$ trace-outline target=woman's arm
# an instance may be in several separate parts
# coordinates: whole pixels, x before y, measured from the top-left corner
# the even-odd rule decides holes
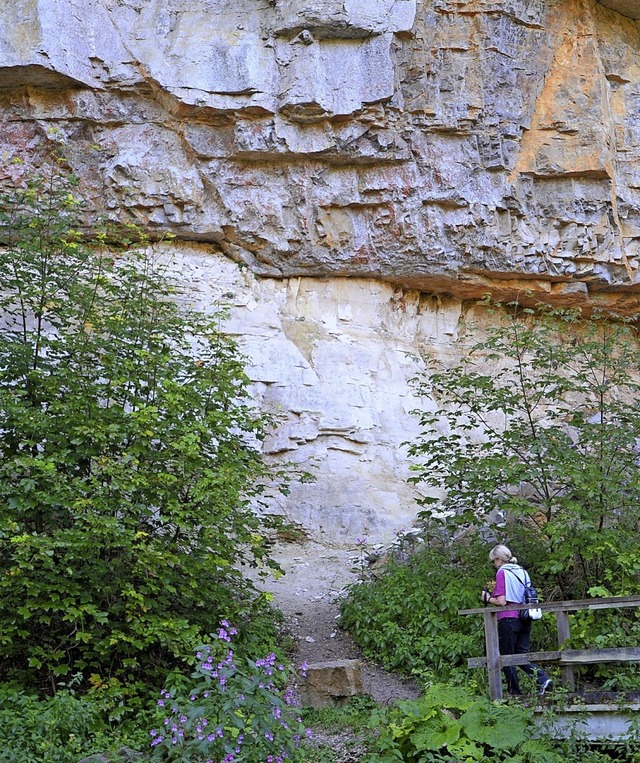
[[[506,599],[506,584],[504,575],[504,571],[499,569],[496,574],[496,584],[493,593],[485,599],[487,603],[497,606],[505,606],[507,602]]]

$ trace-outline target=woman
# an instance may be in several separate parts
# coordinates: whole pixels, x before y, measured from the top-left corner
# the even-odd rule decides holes
[[[494,590],[491,594],[486,590],[482,592],[483,603],[502,607],[511,604],[523,603],[524,597],[524,586],[529,577],[528,573],[517,563],[517,559],[505,545],[497,545],[489,552],[489,559],[496,570],[496,582]],[[531,620],[524,620],[519,617],[519,610],[505,610],[497,613],[498,625],[499,651],[501,655],[525,654],[530,651]],[[531,677],[535,676],[539,694],[544,694],[552,682],[548,675],[534,664],[519,665],[525,673]],[[517,671],[513,665],[503,668],[507,683],[507,690],[510,695],[521,695]]]

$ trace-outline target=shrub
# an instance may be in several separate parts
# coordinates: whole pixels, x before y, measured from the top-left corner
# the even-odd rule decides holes
[[[135,710],[135,720],[125,720],[121,716],[122,707],[117,708],[124,695],[120,691],[117,699],[113,687],[108,698],[104,696],[98,697],[91,691],[83,697],[76,696],[73,687],[62,689],[54,696],[43,698],[23,691],[13,685],[1,684],[0,689],[0,759],[5,763],[76,763],[80,758],[90,754],[111,751],[126,745],[134,748],[142,742],[141,728],[146,718],[151,717],[152,706],[139,701],[132,703],[131,710]],[[113,713],[121,718],[116,723],[108,717]]]
[[[382,709],[372,715],[370,726],[379,732],[373,743],[374,750],[367,763],[420,763],[428,761],[432,763],[497,763],[501,761],[518,761],[524,763],[566,763],[565,758],[553,751],[551,744],[543,739],[533,739],[533,712],[525,707],[493,703],[487,699],[471,695],[466,689],[434,684],[420,700],[399,702],[396,707]]]
[[[640,518],[640,356],[634,328],[600,317],[585,321],[575,312],[521,310],[516,305],[510,314],[502,313],[502,322],[471,348],[463,362],[453,367],[438,368],[416,380],[416,389],[429,403],[418,413],[424,432],[409,450],[416,459],[413,481],[444,493],[444,503],[432,497],[424,500],[423,519],[432,524],[443,520],[449,529],[489,526],[498,537],[511,541],[533,568],[547,598],[578,599],[586,597],[592,587],[603,586],[616,596],[635,592],[640,578],[640,558],[637,529]]]
[[[478,619],[457,616],[458,609],[479,605],[479,594],[486,582],[486,547],[482,545],[453,547],[430,542],[426,549],[415,553],[405,564],[392,564],[378,580],[366,582],[351,587],[349,597],[341,602],[341,625],[348,630],[367,655],[387,668],[406,673],[420,674],[432,672],[442,677],[449,676],[459,668],[465,666],[467,657],[484,652],[482,626]]]
[[[417,390],[428,402],[418,413],[423,431],[409,451],[416,459],[412,481],[440,492],[444,499],[425,498],[421,515],[428,535],[478,537],[506,543],[528,567],[544,600],[635,594],[640,578],[640,546],[637,530],[640,519],[640,357],[634,328],[599,316],[586,321],[576,312],[522,310],[517,305],[500,313],[500,322],[474,345],[462,362],[452,367],[436,367],[415,382]],[[640,644],[640,625],[635,609],[572,615],[572,647]],[[636,680],[630,667],[609,677],[609,688],[629,688]],[[604,676],[610,669],[591,669],[590,674]]]
[[[187,687],[180,680],[178,688],[169,687],[164,690],[158,703],[168,713],[159,726],[151,731],[154,759],[175,763],[280,763],[305,760],[301,744],[310,732],[304,726],[298,710],[293,705],[293,694],[291,688],[285,688],[288,677],[285,665],[278,661],[274,653],[260,659],[239,658],[232,648],[236,630],[224,620],[218,632],[218,640],[211,645],[202,646],[196,655],[197,666]]]
[[[484,584],[487,551],[495,542],[507,543],[529,571],[544,600],[634,594],[640,581],[640,546],[637,531],[640,515],[640,363],[635,332],[631,327],[600,318],[585,321],[578,314],[549,311],[538,314],[516,308],[472,347],[463,362],[451,367],[436,366],[415,382],[426,403],[418,413],[424,431],[409,450],[416,459],[412,480],[444,497],[425,497],[420,515],[427,548],[404,567],[392,566],[380,580],[354,588],[342,608],[343,622],[372,657],[377,656],[385,665],[413,671],[432,670],[445,677],[467,657],[483,653],[480,619],[457,617],[457,609],[479,605],[478,595]],[[634,610],[583,612],[571,616],[571,648],[640,644],[640,622]],[[586,677],[616,689],[637,687],[637,669],[590,668]],[[536,648],[554,648],[553,617],[535,625]]]
[[[235,343],[220,332],[221,313],[205,316],[178,305],[179,293],[144,240],[126,251],[128,242],[99,233],[89,248],[81,232],[82,207],[71,179],[54,165],[48,176],[32,176],[26,185],[0,194],[0,309],[0,542],[0,669],[52,690],[61,677],[77,673],[134,680],[141,676],[160,678],[178,656],[188,654],[225,615],[243,619],[264,608],[238,570],[238,562],[266,560],[267,549],[262,522],[251,509],[251,501],[269,475],[258,450],[266,422],[251,407],[241,356]]]

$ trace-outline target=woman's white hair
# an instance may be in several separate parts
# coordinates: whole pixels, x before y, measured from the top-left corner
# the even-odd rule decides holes
[[[517,558],[513,556],[509,548],[504,545],[500,544],[492,548],[489,554],[489,559],[491,562],[496,559],[499,559],[506,563],[510,563],[517,564]]]

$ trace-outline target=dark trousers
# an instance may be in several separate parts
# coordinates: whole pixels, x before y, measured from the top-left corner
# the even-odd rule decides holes
[[[499,650],[501,655],[527,654],[530,650],[531,620],[524,620],[509,617],[498,620],[498,628]],[[507,690],[509,694],[521,694],[516,667],[508,666],[503,669],[507,684]],[[538,685],[542,685],[548,677],[538,666],[531,664],[527,664],[518,666],[531,678],[536,678]]]

